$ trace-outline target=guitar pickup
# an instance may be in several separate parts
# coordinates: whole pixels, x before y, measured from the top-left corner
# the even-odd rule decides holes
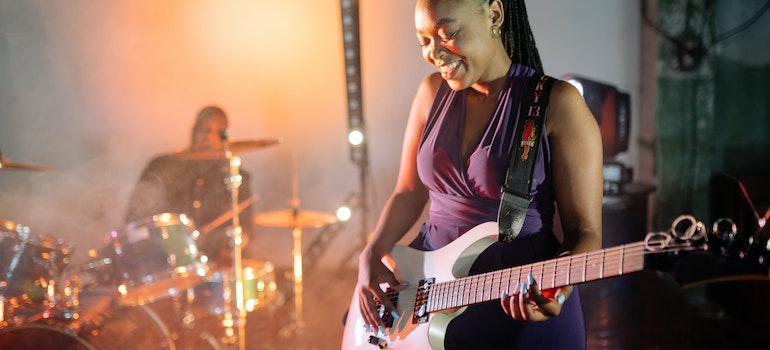
[[[382,320],[386,327],[390,328],[393,327],[394,319],[393,315],[387,312],[383,304],[379,300],[375,299],[375,304],[377,308],[379,317]],[[398,305],[398,292],[389,289],[386,291],[386,295],[393,305]]]
[[[430,292],[429,289],[430,286],[435,283],[435,278],[428,278],[420,281],[417,289],[413,313],[413,323],[423,323],[428,322],[428,317],[427,304]]]

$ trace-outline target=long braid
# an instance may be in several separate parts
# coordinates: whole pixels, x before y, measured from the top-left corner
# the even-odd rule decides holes
[[[525,4],[525,0],[502,0],[506,17],[501,29],[503,44],[509,56],[513,62],[522,64],[533,68],[540,73],[544,73],[539,53],[535,43],[534,36],[529,23]]]

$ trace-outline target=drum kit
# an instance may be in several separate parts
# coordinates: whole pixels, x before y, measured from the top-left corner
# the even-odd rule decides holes
[[[225,181],[232,196],[232,208],[228,215],[200,226],[184,213],[162,213],[130,223],[105,235],[103,247],[89,251],[89,262],[71,265],[73,243],[35,232],[28,226],[0,217],[0,349],[58,349],[91,350],[124,349],[128,350],[175,349],[246,349],[246,321],[259,310],[268,310],[283,303],[275,268],[270,262],[244,259],[242,253],[243,238],[237,213],[254,198],[239,203],[240,158],[234,154],[276,145],[279,140],[224,141],[222,149],[198,151],[188,150],[172,153],[177,157],[187,160],[225,158],[230,162],[230,175]],[[305,326],[302,314],[302,261],[301,234],[303,226],[317,228],[337,222],[333,215],[298,209],[295,175],[291,209],[259,214],[252,219],[260,226],[291,228],[294,239],[292,252],[293,266],[294,313],[290,327],[293,332],[302,332]],[[196,242],[201,233],[228,220],[233,222],[227,233],[232,252],[232,265],[223,270],[211,270],[206,254],[198,249]],[[0,171],[51,171],[49,167],[33,164],[16,163],[0,156]],[[256,342],[249,340],[249,349]]]

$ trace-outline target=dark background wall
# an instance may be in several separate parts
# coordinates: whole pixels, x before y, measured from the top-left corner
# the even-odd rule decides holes
[[[766,187],[770,178],[770,80],[770,14],[759,15],[769,5],[764,1],[687,1],[663,0],[658,2],[656,25],[672,37],[696,50],[677,49],[670,39],[659,35],[658,56],[657,158],[655,174],[658,183],[656,227],[664,227],[673,218],[683,213],[690,213],[706,220],[713,220],[712,216],[729,213],[728,208],[718,209],[726,194],[713,191],[711,184],[715,174],[727,174],[746,183],[748,192],[763,215],[768,203]]]

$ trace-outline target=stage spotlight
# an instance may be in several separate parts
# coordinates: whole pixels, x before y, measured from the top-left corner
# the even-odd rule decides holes
[[[359,146],[363,143],[364,139],[364,135],[361,131],[357,129],[354,129],[350,131],[348,135],[348,139],[349,143],[353,146]]]
[[[351,208],[346,205],[343,205],[337,209],[336,214],[337,219],[343,222],[348,221],[352,216],[352,212]]]
[[[338,220],[342,222],[347,221],[352,218],[353,212],[360,209],[360,199],[358,193],[352,191],[346,198],[343,204],[337,209],[336,214]]]

